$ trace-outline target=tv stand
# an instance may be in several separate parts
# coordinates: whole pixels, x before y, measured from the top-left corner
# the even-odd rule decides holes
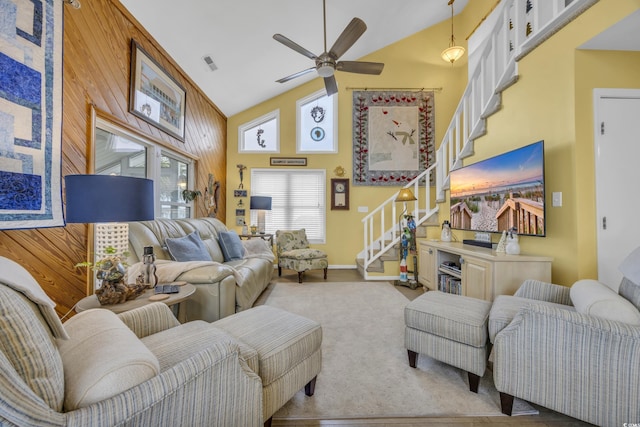
[[[551,282],[551,270],[552,258],[544,256],[518,255],[511,255],[500,253],[488,248],[476,247],[456,242],[445,242],[426,240],[420,240],[418,247],[418,281],[426,288],[430,290],[442,289],[442,283],[449,284],[453,282],[454,286],[446,286],[444,291],[459,293],[466,296],[492,301],[499,295],[513,295],[525,279],[530,279]]]

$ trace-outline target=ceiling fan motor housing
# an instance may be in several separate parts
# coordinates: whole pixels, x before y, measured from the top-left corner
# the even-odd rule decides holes
[[[333,76],[335,72],[336,66],[336,62],[330,56],[325,54],[320,57],[316,62],[316,68],[319,75],[324,78]]]

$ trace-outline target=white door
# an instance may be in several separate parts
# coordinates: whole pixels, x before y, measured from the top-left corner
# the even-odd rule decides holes
[[[638,165],[640,158],[640,90],[612,89],[595,89],[594,93],[595,161],[597,233],[598,280],[617,290],[623,275],[618,271],[619,265],[629,253],[640,245],[640,177],[640,169]]]

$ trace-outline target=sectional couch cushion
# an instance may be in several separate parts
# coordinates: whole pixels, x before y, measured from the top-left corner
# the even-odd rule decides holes
[[[208,252],[197,230],[185,236],[176,238],[166,238],[165,241],[168,250],[173,260],[181,262],[192,261],[212,261],[211,255]]]

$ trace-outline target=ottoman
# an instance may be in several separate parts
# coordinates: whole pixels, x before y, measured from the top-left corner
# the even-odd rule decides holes
[[[488,319],[491,306],[490,302],[478,299],[435,291],[429,291],[409,303],[405,308],[405,347],[407,348],[410,366],[415,368],[418,354],[423,354],[468,372],[470,390],[477,393],[480,379],[484,374],[488,356]]]
[[[262,379],[263,395],[263,411],[265,424],[269,426],[272,415],[296,394],[304,385],[306,396],[313,395],[317,375],[321,369],[321,354],[322,332],[320,324],[307,318],[274,307],[263,305],[226,317],[215,322],[211,325],[223,330],[245,345],[240,347],[241,353],[248,365]]]

